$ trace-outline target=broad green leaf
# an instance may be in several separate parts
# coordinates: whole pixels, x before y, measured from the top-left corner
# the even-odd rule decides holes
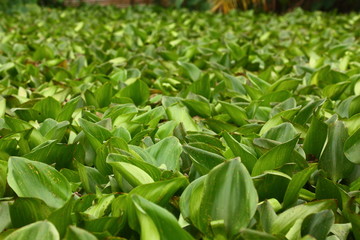
[[[271,232],[271,228],[273,223],[277,217],[277,216],[273,207],[269,201],[267,200],[263,201],[265,202],[259,203],[258,208],[259,215],[260,221],[261,226],[263,231],[269,233]]]
[[[316,199],[336,199],[338,203],[340,209],[344,208],[343,207],[343,202],[342,204],[343,199],[340,191],[342,191],[335,183],[321,176],[319,176],[317,180],[316,189],[315,193]]]
[[[250,222],[255,213],[257,207],[258,199],[257,193],[249,173],[242,163],[238,159],[234,159],[218,166],[211,170],[205,179],[204,188],[204,193],[200,209],[200,214],[205,214],[204,219],[210,223],[214,221],[224,221],[224,224],[226,235],[230,237],[235,235],[242,228],[246,227]]]
[[[190,110],[190,114],[194,115],[198,115],[202,117],[206,118],[211,116],[211,108],[210,104],[206,101],[202,101],[195,99],[185,99],[181,102]],[[198,97],[198,98],[202,99],[199,97]]]
[[[229,147],[235,156],[240,158],[242,162],[248,170],[250,172],[252,171],[255,164],[257,160],[257,158],[244,147],[232,137],[229,133],[225,132],[223,134],[224,139],[226,143]]]
[[[47,219],[49,221],[56,227],[61,237],[63,237],[65,234],[67,227],[73,223],[73,221],[72,216],[75,202],[75,198],[71,197],[68,201],[68,202],[64,204],[61,208],[57,209],[50,214]]]
[[[70,100],[70,101],[65,104],[65,105],[59,113],[56,119],[59,122],[64,121],[68,121],[71,119],[72,115],[74,112],[80,100],[80,97],[77,97]]]
[[[95,150],[97,149],[106,141],[112,136],[109,130],[97,124],[88,121],[84,119],[79,119],[79,123],[85,134],[92,146]]]
[[[291,177],[285,173],[284,173],[280,171],[273,170],[269,170],[262,173],[264,174],[259,175],[254,178],[254,183],[258,193],[260,201],[261,200],[271,199],[275,199],[278,201],[282,202],[287,188],[291,179]]]
[[[131,98],[136,105],[141,105],[145,103],[148,99],[150,94],[149,92],[149,88],[146,83],[140,80],[136,80],[135,82],[129,85],[122,89],[121,89],[120,93],[119,93],[121,97],[126,97]]]
[[[107,216],[105,217],[94,219],[86,220],[85,219],[83,228],[88,231],[94,234],[97,233],[102,233],[107,234],[103,237],[109,237],[112,235],[117,235],[117,233],[121,230],[119,227],[121,223],[121,219],[117,217],[109,217]]]
[[[327,131],[328,127],[326,123],[316,116],[313,116],[310,126],[310,127],[305,138],[303,146],[304,150],[310,159],[312,158],[319,159],[324,145],[327,137]]]
[[[10,209],[9,202],[3,201],[1,202],[0,203],[0,219],[1,217],[0,226],[0,232],[2,232],[6,229],[8,229],[11,227],[12,223],[10,215]],[[2,237],[1,234],[0,236]]]
[[[317,168],[317,165],[313,165],[309,167],[293,175],[293,176],[286,190],[285,197],[284,195],[283,208],[285,209],[295,203],[299,195],[300,190],[306,183]]]
[[[156,166],[162,168],[169,170],[175,171],[179,170],[180,164],[180,156],[182,152],[182,148],[180,143],[178,139],[174,137],[169,137],[164,139],[163,139],[157,143],[150,147],[146,149],[149,154],[155,159]]]
[[[58,122],[52,119],[46,119],[41,125],[39,129],[39,131],[46,139],[51,140],[56,140],[61,141],[63,138],[65,134],[67,129],[70,124],[68,121]]]
[[[340,239],[347,239],[347,237],[350,231],[351,227],[351,223],[346,223],[344,224],[333,224],[331,227],[330,232],[337,236]]]
[[[214,153],[204,150],[187,145],[183,146],[184,151],[191,156],[191,158],[197,169],[202,175],[206,174],[212,169],[216,166],[222,163],[226,160],[224,157]]]
[[[325,210],[318,213],[312,214],[306,217],[302,223],[301,232],[302,235],[310,235],[316,239],[321,240],[325,240],[327,236],[330,231],[331,226],[333,225],[335,220],[334,213],[330,210]]]
[[[99,218],[104,216],[105,214],[105,212],[115,198],[116,197],[112,194],[107,194],[109,195],[104,195],[99,198],[96,204],[93,205],[85,211],[83,212],[90,215],[94,217],[95,218]]]
[[[337,121],[334,123],[329,125],[328,132],[328,137],[327,142],[322,153],[320,157],[319,164],[319,168],[323,169],[334,182],[348,175],[352,169],[353,165],[349,160],[347,160],[344,154],[344,144],[348,136],[348,134],[343,122]]]
[[[11,220],[13,227],[19,228],[32,223],[46,219],[51,213],[52,209],[46,205],[44,201],[34,198],[18,198],[10,207],[10,212]]]
[[[330,66],[324,66],[316,72],[313,75],[311,79],[311,83],[314,84],[318,85],[320,87],[324,87],[330,84],[334,84],[340,82],[345,81],[349,78],[345,74],[331,69]]]
[[[98,171],[105,176],[105,175],[109,175],[112,173],[110,165],[106,163],[106,159],[110,152],[118,152],[122,150],[129,151],[129,150],[128,146],[126,142],[123,138],[115,137],[111,137],[109,140],[104,143],[101,147],[97,149],[96,153],[96,157],[94,163],[95,166]]]
[[[29,239],[48,240],[58,240],[60,239],[59,234],[53,224],[47,221],[40,221],[33,223],[19,229],[13,232],[4,239],[7,240],[25,240]]]
[[[220,102],[222,106],[225,110],[227,114],[231,117],[232,121],[236,123],[239,127],[240,126],[247,124],[247,115],[245,110],[240,107],[236,106],[236,105],[225,102]]]
[[[33,128],[32,125],[27,122],[20,120],[21,119],[12,118],[5,116],[4,119],[7,126],[9,128],[14,132],[22,132],[30,129]]]
[[[145,184],[141,185],[133,189],[129,194],[132,195],[138,195],[144,198],[161,206],[165,205],[174,194],[181,189],[186,187],[188,184],[187,178],[183,177],[179,177],[171,179],[147,184]]]
[[[300,108],[293,108],[295,109],[291,109],[284,111],[281,112],[272,117],[269,121],[267,121],[261,129],[260,134],[261,135],[262,135],[269,130],[274,127],[284,122],[283,120],[285,119],[290,120],[298,113],[299,109]]]
[[[277,146],[273,148],[259,158],[255,164],[255,165],[252,172],[252,176],[256,176],[262,174],[264,171],[279,168],[288,163],[292,162],[291,156],[298,140],[300,136],[298,136],[293,139]]]
[[[97,238],[89,232],[75,226],[69,226],[66,232],[66,234],[64,238],[64,240],[97,240]]]
[[[195,65],[191,63],[184,62],[178,61],[179,66],[183,69],[187,77],[189,77],[192,81],[196,81],[200,79],[201,75],[201,70]]]
[[[19,197],[32,197],[42,199],[49,207],[59,208],[64,205],[67,200],[71,197],[71,190],[70,185],[66,178],[60,173],[50,166],[46,164],[29,160],[25,158],[17,157],[10,157],[8,165],[8,170],[7,181],[10,186]]]
[[[6,110],[6,99],[2,97],[0,97],[0,118],[3,118],[5,114]]]
[[[131,186],[135,187],[143,184],[152,183],[154,182],[154,180],[149,173],[145,170],[147,170],[148,164],[144,162],[142,163],[138,163],[142,165],[134,165],[128,162],[124,161],[124,157],[116,157],[116,155],[109,155],[107,159],[107,163],[111,165],[113,167],[117,180],[120,185],[122,184],[122,181],[120,177],[124,178]],[[117,177],[116,172],[120,175]]]
[[[37,146],[31,150],[31,152],[24,155],[25,158],[32,160],[45,163],[50,164],[54,163],[56,159],[56,155],[54,154],[59,154],[63,152],[56,149],[60,149],[57,145],[57,141],[55,140],[49,140]]]
[[[195,180],[185,189],[180,198],[180,207],[181,213],[185,220],[197,227],[200,230],[204,232],[207,228],[207,222],[203,221],[204,217],[201,211],[200,212],[201,208],[204,186],[206,175]]]
[[[60,103],[53,98],[52,97],[48,97],[36,103],[33,107],[33,109],[39,112],[41,121],[43,121],[48,118],[56,119],[61,110],[61,106]]]
[[[173,132],[175,128],[178,124],[177,121],[173,120],[170,120],[159,126],[158,131],[157,130],[156,135],[161,139],[165,139],[163,138],[169,137],[173,135]]]
[[[113,89],[110,83],[106,83],[99,88],[97,90],[95,93],[95,97],[97,101],[99,107],[102,108],[107,106],[111,103],[111,99],[113,95]]]
[[[150,239],[154,240],[167,239],[184,239],[182,240],[193,239],[191,235],[181,228],[178,223],[174,216],[166,210],[147,200],[137,195],[132,195],[132,201],[136,211],[136,215],[139,221],[141,229],[140,236],[140,240]]]
[[[7,178],[7,167],[8,163],[5,161],[1,161],[0,159],[0,198],[4,196],[6,190]]]
[[[270,84],[259,77],[253,74],[249,73],[247,73],[248,78],[251,82],[253,84],[258,88],[262,90],[262,91],[266,91],[270,86]]]
[[[243,229],[245,230],[241,230],[239,235],[240,237],[241,235],[242,239],[261,240],[275,240],[280,239],[274,236],[264,232],[258,231],[251,229]]]
[[[194,121],[189,114],[186,108],[186,107],[181,106],[178,104],[171,106],[166,109],[166,112],[170,120],[173,120],[177,122],[178,123],[182,123],[187,131],[199,131],[200,129],[199,127]]]
[[[300,124],[304,124],[309,120],[311,116],[317,108],[321,106],[325,101],[326,100],[316,100],[318,101],[314,101],[310,102],[301,109],[298,113],[294,119],[294,122]]]
[[[204,134],[200,133],[202,134],[194,134],[186,135],[186,139],[191,143],[204,143],[210,145],[215,148],[224,150],[225,148],[221,140],[214,135]]]
[[[262,137],[265,138],[271,139],[283,143],[289,141],[295,137],[298,133],[295,128],[291,123],[281,123],[279,125],[268,130]]]
[[[76,164],[81,182],[84,189],[87,193],[95,193],[96,191],[96,187],[101,187],[101,185],[104,185],[109,181],[95,168],[88,167],[78,162]]]
[[[336,207],[336,202],[333,200],[324,200],[320,201],[317,201],[299,205],[291,208],[287,210],[280,214],[274,222],[271,230],[273,234],[281,234],[285,235],[295,223],[298,220],[303,220],[308,216],[312,214],[320,212],[324,210],[334,210]]]
[[[338,100],[344,92],[347,89],[351,82],[349,81],[344,81],[338,83],[326,86],[323,88],[323,92],[326,97],[333,100]]]
[[[360,164],[360,129],[359,129],[346,140],[344,147],[344,153],[347,159],[353,163],[356,164]]]

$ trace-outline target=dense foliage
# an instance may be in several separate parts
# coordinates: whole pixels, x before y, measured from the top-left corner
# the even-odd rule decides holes
[[[308,10],[314,11],[318,10],[325,11],[336,11],[343,12],[360,11],[360,1],[356,0],[280,0],[149,0],[149,3],[156,4],[165,7],[187,8],[193,10],[204,10],[221,11],[226,13],[230,10],[235,9],[239,9],[243,10],[254,9],[257,11],[266,12],[275,12],[282,13],[290,11],[298,7]],[[27,4],[37,4],[41,6],[62,7],[67,4],[65,0],[0,0],[0,10],[8,12],[12,12],[17,11]],[[131,5],[137,4],[136,0],[119,0],[116,2],[128,3]],[[89,2],[85,0],[79,0],[78,2],[85,4]],[[103,0],[105,3],[110,1]],[[102,0],[97,0],[101,2]]]
[[[256,15],[252,12],[232,12],[228,15],[148,8],[129,9],[101,8],[87,8],[62,10],[44,9],[33,6],[24,14],[0,15],[0,239],[35,239],[39,240],[70,239],[132,239],[360,239],[359,191],[360,187],[360,76],[360,15],[335,15],[297,11],[282,16]]]

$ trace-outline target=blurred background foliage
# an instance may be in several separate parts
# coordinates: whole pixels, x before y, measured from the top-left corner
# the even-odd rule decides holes
[[[173,4],[177,7],[184,7],[202,9],[206,7],[210,8],[214,11],[221,11],[226,13],[231,10],[236,8],[244,10],[253,9],[266,12],[270,11],[275,12],[286,12],[291,10],[297,7],[301,7],[306,10],[315,11],[317,10],[328,11],[336,10],[340,12],[360,11],[360,0],[211,0],[207,1],[199,0],[172,0]]]
[[[251,9],[262,12],[276,12],[281,13],[290,11],[295,8],[300,7],[306,10],[315,11],[319,10],[324,11],[331,11],[335,10],[341,12],[360,11],[360,0],[153,0],[153,3],[167,7],[186,8],[193,10],[211,10],[214,12],[221,12],[226,13],[234,9],[246,10]],[[12,12],[21,11],[24,7],[24,5],[31,4],[36,4],[41,6],[58,7],[64,6],[65,0],[0,0],[0,9]]]
[[[14,12],[20,12],[32,10],[34,9],[34,6],[30,6],[28,5],[33,5],[35,4],[43,6],[56,7],[62,7],[64,4],[64,0],[0,0],[0,10],[13,13]]]

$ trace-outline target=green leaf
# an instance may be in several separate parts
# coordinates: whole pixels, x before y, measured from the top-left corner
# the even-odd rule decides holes
[[[314,101],[310,102],[301,109],[298,113],[294,119],[294,122],[300,124],[304,124],[308,121],[315,110],[322,105],[325,101],[326,100],[316,100],[318,101]]]
[[[231,118],[233,122],[240,126],[244,125],[248,123],[246,111],[242,108],[233,104],[227,103],[228,102],[223,102],[221,101],[220,103],[225,110],[226,112]]]
[[[89,232],[75,226],[69,226],[66,232],[66,234],[64,240],[97,240],[97,238]]]
[[[295,109],[291,109],[283,111],[279,113],[274,116],[269,120],[265,123],[260,132],[260,135],[262,135],[269,130],[274,127],[284,122],[284,119],[290,120],[298,113],[299,109],[300,108],[293,108]]]
[[[13,227],[19,228],[32,223],[46,219],[51,213],[52,209],[47,206],[44,201],[34,198],[18,198],[10,207],[10,214]]]
[[[166,112],[170,120],[173,120],[177,122],[177,123],[181,123],[183,124],[186,131],[199,131],[200,129],[199,127],[194,121],[189,114],[186,107],[184,107],[178,104],[176,104],[167,108],[166,107]]]
[[[157,143],[146,149],[149,154],[155,159],[156,166],[162,168],[169,170],[176,171],[178,171],[180,167],[180,156],[182,152],[182,147],[177,138],[173,137],[168,137],[164,139],[163,139]]]
[[[40,221],[28,225],[17,230],[13,232],[4,239],[7,240],[25,240],[29,239],[46,240],[58,240],[60,239],[59,234],[53,224],[47,221]]]
[[[73,223],[73,221],[72,216],[75,202],[75,198],[71,197],[68,201],[68,202],[64,204],[61,208],[57,209],[50,214],[47,219],[56,227],[61,237],[63,237],[65,234],[67,227]]]
[[[336,208],[336,202],[333,200],[323,200],[321,201],[317,201],[299,205],[291,208],[280,214],[274,222],[272,228],[271,232],[274,234],[281,234],[285,235],[295,223],[298,220],[304,220],[308,216],[312,214],[320,212],[324,210],[332,210]]]
[[[257,160],[257,158],[244,147],[243,146],[243,145],[236,141],[229,133],[225,132],[223,133],[223,137],[226,143],[230,148],[234,155],[235,156],[240,158],[242,162],[248,170],[250,172],[252,171],[255,164]]]
[[[51,140],[56,140],[61,141],[63,138],[65,134],[67,129],[70,124],[68,121],[58,122],[52,119],[46,119],[41,125],[39,129],[39,131],[46,139]]]
[[[198,171],[202,174],[206,174],[212,169],[216,166],[222,163],[226,160],[224,157],[214,153],[204,150],[187,145],[186,145],[182,147],[186,153],[190,155],[192,160]]]
[[[1,199],[4,195],[6,190],[7,178],[7,167],[8,163],[5,161],[1,161],[0,159],[0,197]]]
[[[201,211],[201,207],[204,187],[206,176],[203,176],[193,181],[186,189],[185,189],[180,198],[180,203],[179,203],[182,216],[184,217],[184,219],[191,223],[195,226],[201,231],[205,232],[207,228],[207,223],[203,219],[204,217]]]
[[[9,202],[3,201],[1,202],[0,203],[0,219],[1,217],[0,226],[0,232],[2,232],[6,229],[8,229],[11,227],[12,223],[10,215],[10,209]],[[0,237],[2,237],[1,234]]]
[[[271,204],[268,200],[263,201],[265,202],[259,203],[258,209],[260,221],[261,226],[263,231],[269,233],[271,232],[271,228],[273,223],[277,217],[277,216],[274,209]]]
[[[65,104],[65,105],[59,113],[56,119],[59,122],[64,121],[68,121],[71,119],[72,115],[74,112],[81,98],[79,97],[77,97],[70,100],[70,101]]]
[[[113,167],[114,171],[114,172],[118,172],[122,177],[134,187],[138,186],[143,184],[152,183],[155,181],[147,171],[153,169],[147,167],[150,165],[144,162],[140,163],[139,161],[137,165],[134,165],[128,162],[126,162],[126,158],[119,155],[110,154],[107,159],[107,163],[111,165]],[[122,180],[118,178],[117,180],[120,185],[122,184]]]
[[[175,193],[181,189],[185,188],[188,184],[187,178],[183,177],[178,177],[171,179],[157,182],[146,184],[141,185],[133,189],[129,194],[132,195],[138,195],[144,198],[161,206],[164,206]]]
[[[343,122],[337,121],[329,125],[328,132],[328,139],[323,151],[320,157],[319,164],[319,168],[324,170],[333,181],[336,181],[348,175],[353,167],[353,164],[348,160],[346,158],[344,154],[344,144],[348,136],[348,134]]]
[[[255,164],[255,165],[252,172],[252,176],[256,176],[261,174],[265,171],[268,170],[272,170],[281,167],[287,163],[291,162],[291,156],[298,140],[300,136],[298,136],[293,139],[277,146],[273,148],[269,151],[260,157]]]
[[[140,80],[136,80],[135,82],[126,87],[122,89],[121,89],[120,93],[119,93],[121,97],[127,97],[133,100],[133,102],[137,105],[141,105],[145,103],[148,99],[150,94],[149,92],[149,88],[146,83]]]
[[[277,126],[270,129],[261,137],[266,138],[273,140],[283,143],[289,141],[295,137],[298,133],[295,128],[291,123],[282,123]]]
[[[86,220],[84,222],[84,229],[94,234],[97,233],[102,233],[107,234],[104,236],[108,237],[112,235],[117,235],[117,233],[121,230],[119,227],[121,223],[121,218],[115,217],[102,217],[102,218]]]
[[[309,179],[312,173],[313,174],[317,168],[317,165],[313,165],[295,174],[294,175],[291,180],[286,190],[285,197],[284,195],[283,208],[285,209],[295,203],[299,195],[300,190],[306,183]]]
[[[325,210],[318,213],[312,214],[306,217],[303,222],[301,229],[301,232],[302,236],[306,235],[310,235],[316,239],[319,240],[325,240],[327,236],[330,231],[331,226],[333,225],[335,220],[334,213],[330,210]]]
[[[218,166],[209,172],[204,183],[204,194],[202,200],[201,209],[200,213],[205,215],[204,217],[209,223],[215,221],[221,220],[224,221],[224,225],[227,236],[234,236],[241,228],[245,228],[250,222],[255,213],[257,207],[258,199],[257,193],[249,173],[242,163],[238,159],[234,159]]]
[[[17,157],[10,157],[8,165],[8,172],[7,181],[10,186],[19,197],[32,197],[42,199],[49,207],[59,208],[64,205],[67,200],[71,197],[71,188],[69,183],[63,175],[51,167],[46,164],[29,160],[25,158]]]
[[[56,119],[61,110],[61,106],[60,103],[53,98],[52,97],[48,97],[36,103],[32,108],[40,113],[40,120],[43,121],[48,118]]]
[[[211,116],[211,108],[210,104],[206,101],[202,101],[195,99],[185,99],[181,102],[191,111],[189,112],[193,115],[198,115],[206,118]],[[199,98],[202,100],[199,96],[198,98]]]
[[[5,114],[6,110],[6,99],[2,97],[0,97],[0,118],[3,118]]]
[[[316,158],[317,159],[319,159],[324,145],[327,137],[327,131],[328,127],[327,124],[320,119],[316,116],[313,116],[310,126],[310,127],[305,138],[303,146],[304,150],[308,156],[312,156]]]
[[[83,187],[87,193],[95,193],[96,191],[96,187],[101,187],[101,185],[104,185],[109,181],[95,168],[88,167],[78,162],[76,164],[81,182]]]
[[[97,101],[99,107],[102,108],[107,106],[111,103],[111,99],[113,95],[113,89],[111,84],[110,83],[106,83],[99,88],[97,90],[95,93],[95,97]]]
[[[200,79],[201,75],[201,70],[195,65],[194,64],[185,62],[177,61],[177,62],[179,65],[184,71],[187,77],[189,77],[192,81],[196,81]]]
[[[239,236],[243,237],[242,238],[242,239],[261,240],[275,240],[280,239],[276,237],[267,233],[254,230],[250,229],[243,229],[245,230],[241,230]]]
[[[344,145],[344,153],[347,159],[353,163],[356,164],[360,164],[360,129],[359,129],[347,139]]]
[[[136,211],[136,215],[139,221],[141,229],[140,236],[140,240],[151,239],[155,240],[166,239],[184,239],[182,240],[193,239],[191,235],[181,228],[177,222],[174,216],[166,210],[147,200],[137,195],[132,195],[132,201]]]
[[[104,216],[106,211],[112,202],[115,198],[116,197],[112,194],[108,194],[100,197],[99,198],[96,204],[93,205],[85,211],[83,212],[86,214],[88,214],[94,217],[95,218],[99,218]]]
[[[315,195],[316,199],[336,199],[338,203],[340,209],[344,208],[343,207],[341,192],[339,191],[342,191],[335,183],[321,176],[319,176],[317,181]]]
[[[84,119],[79,119],[78,121],[86,136],[95,150],[99,148],[103,143],[104,142],[108,140],[112,135],[109,130],[97,124],[88,121]]]

